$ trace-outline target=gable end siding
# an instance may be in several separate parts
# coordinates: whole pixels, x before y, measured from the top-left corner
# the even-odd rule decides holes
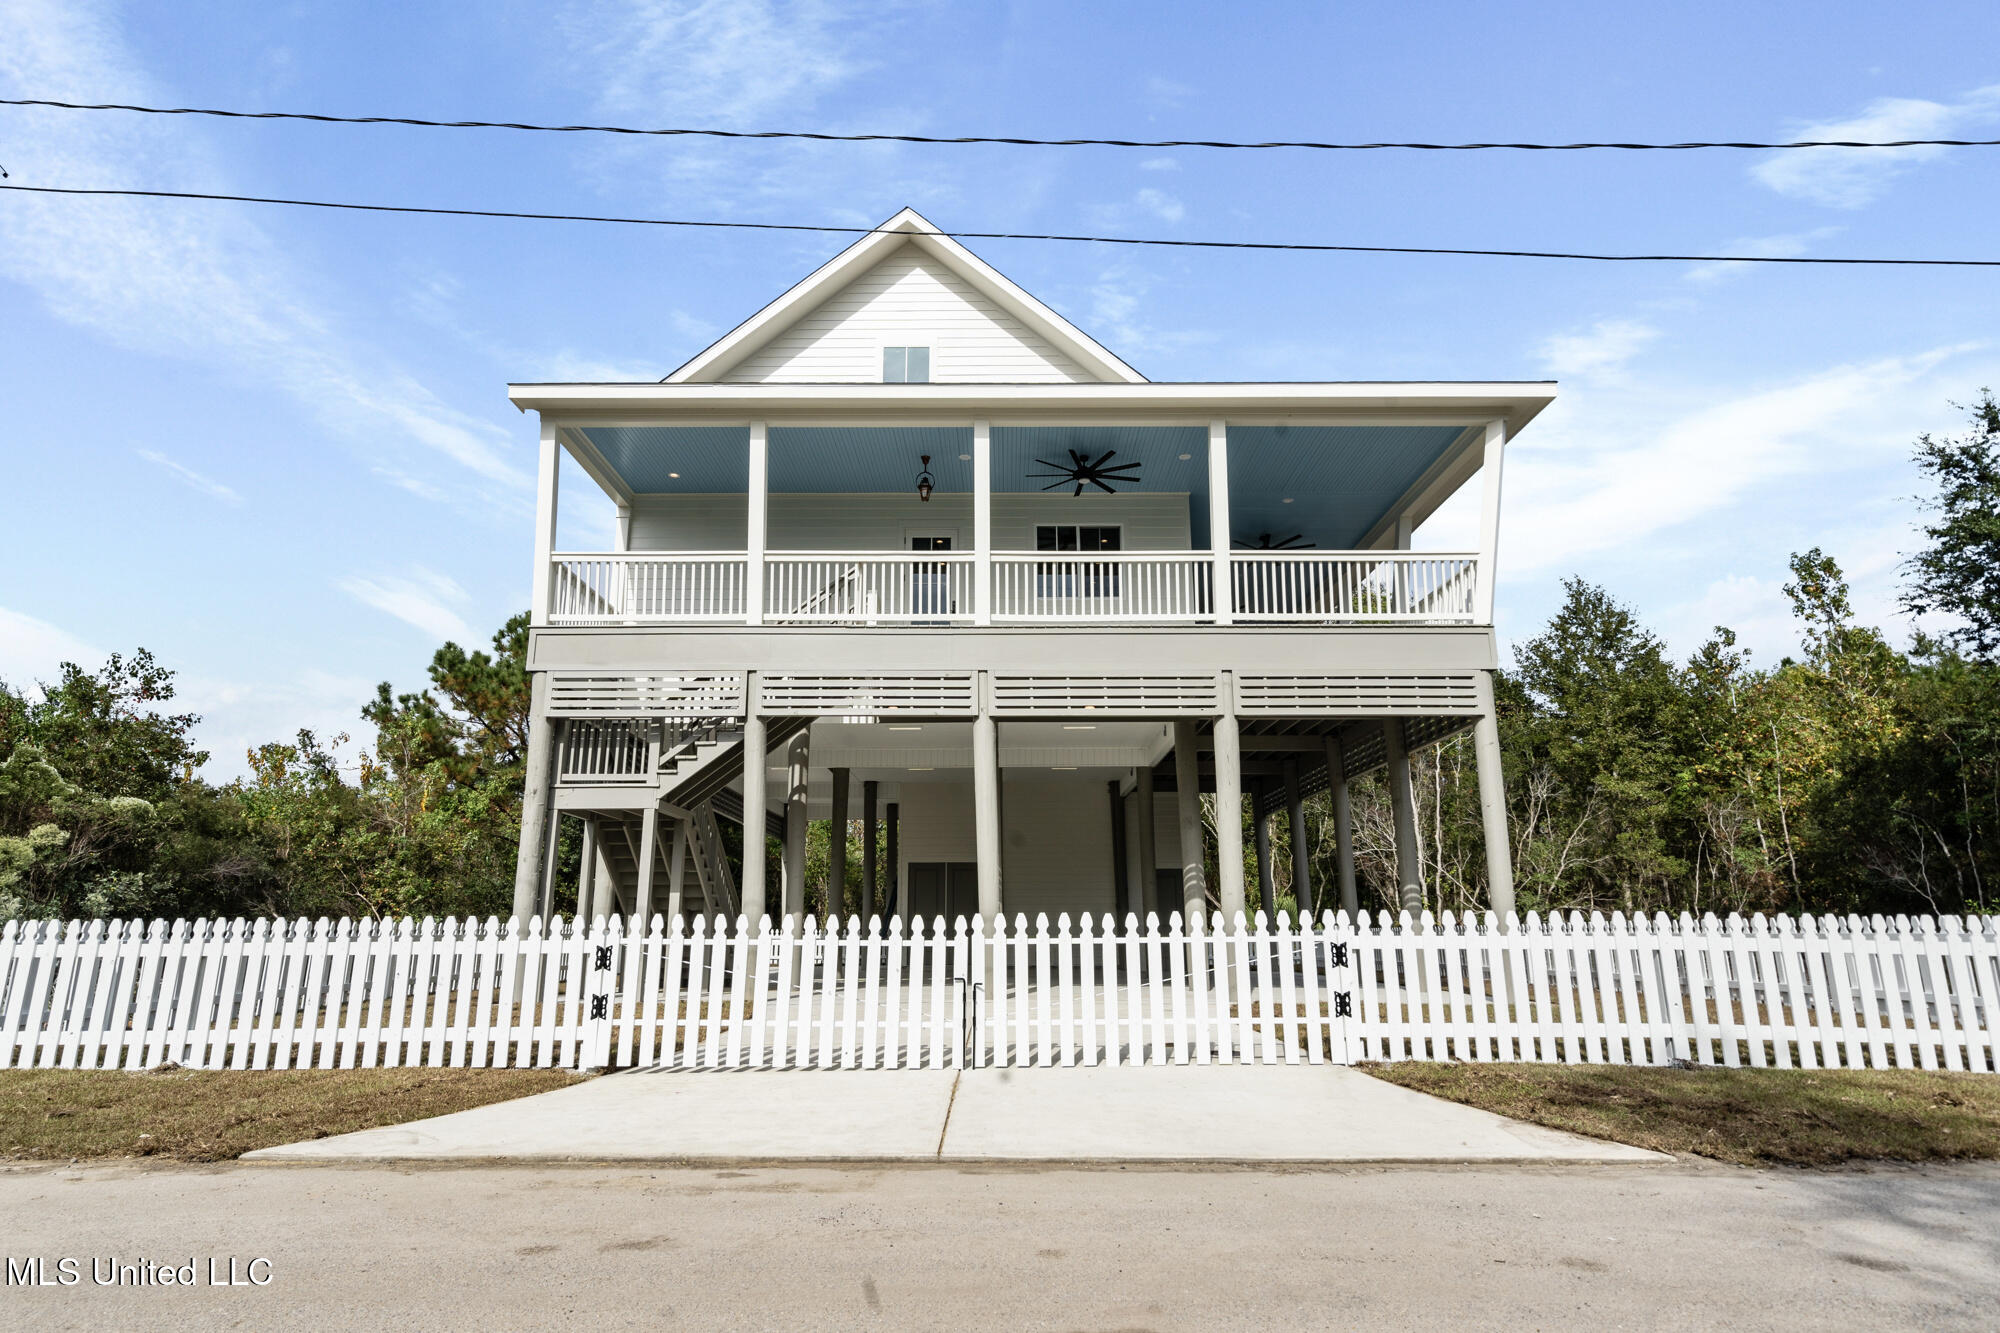
[[[880,383],[884,345],[931,345],[931,381],[941,383],[1096,383],[1097,377],[1020,322],[969,283],[907,243],[858,276],[764,346],[718,376],[722,383]]]

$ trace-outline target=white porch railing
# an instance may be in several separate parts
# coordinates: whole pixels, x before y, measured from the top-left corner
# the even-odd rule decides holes
[[[1471,623],[1475,617],[1478,557],[1468,554],[1321,551],[1237,552],[1231,555],[1234,613],[1238,619],[1265,621]]]
[[[740,621],[746,616],[747,557],[741,553],[627,552],[553,555],[549,616],[551,625],[574,625],[653,622]]]
[[[1469,554],[1327,551],[1237,551],[1230,556],[1232,617],[1247,622],[1328,624],[1355,623],[1470,624],[1477,616],[1478,557]],[[1181,624],[1215,620],[1212,552],[1161,551],[1096,553],[1003,552],[992,555],[992,616],[997,623],[1092,623]],[[833,623],[859,625],[962,625],[974,621],[977,566],[971,552],[769,552],[764,556],[763,620],[768,623]],[[554,556],[549,624],[568,625],[746,621],[749,617],[746,556],[742,553],[634,552]]]
[[[1395,919],[1385,915],[1289,923],[1114,919],[845,923],[836,931],[735,922],[528,921],[9,921],[0,932],[0,1068],[342,1068],[408,1065],[798,1069],[1451,1060],[1994,1071],[2000,1061],[2000,944],[1995,919],[1528,917],[1502,925],[1489,914]]]
[[[947,624],[970,622],[974,614],[973,556],[969,553],[773,552],[765,556],[766,584],[765,619],[772,623]]]
[[[1125,553],[996,553],[993,557],[993,613],[996,620],[1039,622],[1122,622],[1163,623],[1200,621],[1214,617],[1210,594],[1212,554],[1176,552],[1129,552]]]

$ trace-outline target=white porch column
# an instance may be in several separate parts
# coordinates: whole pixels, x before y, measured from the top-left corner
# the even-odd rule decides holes
[[[1275,913],[1275,880],[1272,863],[1272,844],[1269,818],[1261,810],[1263,791],[1261,783],[1253,785],[1251,793],[1255,853],[1261,907],[1268,913]]]
[[[1474,726],[1475,762],[1480,796],[1483,838],[1489,883],[1489,904],[1506,930],[1506,918],[1516,910],[1502,758],[1490,672],[1478,673],[1477,697],[1483,713]]]
[[[582,844],[579,868],[578,913],[580,919],[586,919],[593,910],[601,913],[602,907],[596,904],[596,890],[601,882],[609,888],[610,880],[601,881],[597,875],[597,818],[585,815],[582,820]]]
[[[1239,726],[1225,678],[1223,694],[1225,711],[1217,718],[1214,726],[1216,785],[1216,816],[1218,847],[1218,899],[1225,921],[1232,925],[1247,909],[1242,830],[1243,799]]]
[[[1335,830],[1338,890],[1340,895],[1340,908],[1352,920],[1359,920],[1359,906],[1352,832],[1351,810],[1345,774],[1344,747],[1339,734],[1333,733],[1326,737],[1326,752]]]
[[[1208,474],[1213,587],[1212,596],[1215,624],[1230,624],[1233,619],[1233,579],[1231,571],[1231,539],[1229,482],[1226,423],[1220,420],[1209,423]]]
[[[973,422],[974,518],[974,612],[976,626],[986,626],[992,624],[993,582],[991,509],[992,497],[989,423],[983,420]]]
[[[1497,546],[1502,487],[1502,472],[1506,435],[1505,423],[1499,419],[1486,423],[1482,469],[1482,500],[1479,557],[1477,576],[1477,624],[1491,625],[1493,621],[1497,568]]]
[[[862,873],[862,915],[865,920],[872,920],[879,914],[882,905],[878,895],[878,870],[877,841],[879,829],[879,783],[874,780],[864,780],[862,807],[863,838],[861,851]]]
[[[1313,912],[1315,897],[1311,880],[1311,859],[1306,832],[1298,760],[1289,758],[1284,765],[1284,778],[1290,836],[1296,910],[1295,920],[1309,918]]]
[[[682,919],[686,863],[690,837],[689,822],[685,819],[676,819],[670,846],[668,869],[668,896],[666,916],[667,929],[671,930],[674,923]]]
[[[521,821],[521,834],[518,846],[513,914],[523,925],[539,911],[540,870],[542,846],[550,824],[552,775],[556,754],[553,725],[547,714],[549,686],[547,672],[534,672],[531,677],[530,719]]]
[[[764,567],[768,517],[768,439],[766,423],[753,421],[749,427],[746,544],[746,624],[757,625],[763,623],[765,587]]]
[[[828,920],[847,916],[845,900],[847,860],[850,770],[844,767],[831,768],[831,812],[829,824],[829,866],[827,883],[826,912]]]
[[[806,911],[805,881],[808,826],[807,803],[809,785],[810,726],[795,735],[788,744],[787,760],[786,827],[783,865],[782,914],[802,924]]]
[[[765,845],[766,839],[767,786],[766,723],[760,712],[760,689],[754,673],[746,672],[742,786],[743,790],[743,839],[741,909],[753,928],[767,910]]]
[[[1205,922],[1207,910],[1207,890],[1203,852],[1204,846],[1200,800],[1198,737],[1194,720],[1187,719],[1174,722],[1174,751],[1182,890],[1181,908],[1184,922],[1192,921],[1198,913]]]
[[[642,814],[638,869],[633,907],[639,930],[644,931],[653,913],[655,865],[659,858],[658,845],[659,810],[656,804],[647,808]]]
[[[543,417],[541,428],[538,460],[535,534],[535,559],[531,596],[531,627],[542,627],[548,625],[552,585],[552,553],[555,548],[561,452],[554,425]]]
[[[1000,805],[1000,770],[998,760],[997,725],[990,711],[990,694],[985,672],[980,674],[980,711],[973,724],[973,770],[975,813],[975,851],[977,866],[978,906],[981,917],[990,924],[999,920],[1003,911],[1002,880],[1002,831]]]
[[[551,811],[545,843],[544,858],[541,870],[542,878],[539,895],[545,921],[555,914],[554,891],[557,864],[560,848],[561,814],[557,811]]]
[[[1387,719],[1382,724],[1394,824],[1400,903],[1401,909],[1412,913],[1421,912],[1424,886],[1415,820],[1415,798],[1406,746],[1403,722],[1399,719]]]
[[[1137,770],[1135,788],[1135,821],[1137,833],[1137,857],[1138,893],[1130,898],[1127,907],[1143,920],[1147,913],[1158,911],[1156,862],[1155,783],[1154,770],[1150,764],[1142,764]]]

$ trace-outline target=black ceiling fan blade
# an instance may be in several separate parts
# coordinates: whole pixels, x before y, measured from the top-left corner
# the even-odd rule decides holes
[[[1040,489],[1045,492],[1060,488],[1061,486],[1071,484],[1071,478],[1064,477]]]
[[[1080,467],[1088,467],[1088,459],[1087,454],[1078,451],[1074,449],[1068,449],[1069,452],[1075,466]]]
[[[1067,473],[1072,470],[1070,466],[1054,461],[1035,458],[1034,461],[1039,465]]]
[[[1104,491],[1108,494],[1116,494],[1115,489],[1103,480],[1098,478],[1090,478],[1091,484],[1095,485]]]
[[[1095,468],[1102,468],[1108,460],[1115,456],[1116,450],[1106,450],[1091,466]]]
[[[1073,498],[1080,497],[1084,486],[1084,482],[1080,480],[1076,482],[1075,489],[1073,493]]]
[[[1113,465],[1105,468],[1092,469],[1102,475],[1109,475],[1118,476],[1129,472],[1136,473],[1142,465],[1134,461],[1133,463]]]

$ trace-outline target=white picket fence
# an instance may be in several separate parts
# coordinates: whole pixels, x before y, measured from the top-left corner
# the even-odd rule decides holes
[[[1528,917],[1502,924],[1489,914],[1395,919],[1376,917],[1236,922],[1092,918],[980,923],[850,921],[826,933],[816,924],[634,922],[364,921],[8,922],[0,933],[0,1068],[142,1069],[169,1062],[195,1068],[269,1069],[402,1066],[731,1069],[894,1068],[1443,1060],[1995,1071],[2000,948],[1995,919]]]

